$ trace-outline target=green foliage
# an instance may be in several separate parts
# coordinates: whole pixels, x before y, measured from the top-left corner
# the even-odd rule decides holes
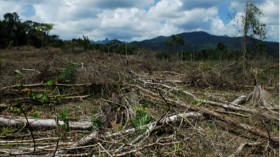
[[[24,78],[24,74],[18,70],[14,71],[16,72],[16,77],[18,80],[22,80]]]
[[[174,143],[172,146],[173,151],[176,152],[182,150],[183,148],[182,144],[178,143]]]
[[[250,36],[257,36],[261,38],[262,39],[264,39],[266,35],[265,28],[265,24],[262,24],[258,18],[259,18],[258,16],[262,15],[262,13],[258,7],[252,2],[249,0],[247,0],[246,3],[245,9],[245,13],[242,17],[243,36],[243,42],[242,40],[243,50],[243,71],[244,75],[246,72],[247,58],[247,35],[250,34]]]
[[[50,99],[47,93],[37,93],[39,94],[32,93],[31,96],[31,100],[40,102],[44,104],[46,104],[50,103]]]
[[[133,127],[138,128],[143,125],[147,124],[153,120],[152,117],[149,116],[147,112],[146,108],[144,108],[140,106],[134,106],[134,108],[136,111],[136,116],[134,120],[132,120],[132,123]]]
[[[95,130],[101,127],[102,125],[101,121],[98,119],[92,119],[93,129],[95,129]]]
[[[54,80],[50,80],[48,81],[44,84],[44,85],[48,87],[50,87],[54,85],[55,83],[55,81]]]
[[[200,105],[202,102],[200,100],[196,100],[194,99],[190,102],[194,105]]]
[[[61,99],[60,95],[56,95],[53,99],[53,103],[56,104],[61,104]]]
[[[0,130],[0,135],[2,136],[6,136],[10,134],[15,132],[17,130],[9,127],[1,127]]]
[[[75,64],[71,63],[67,65],[66,68],[64,68],[62,72],[58,77],[58,81],[62,83],[69,83],[73,82],[75,78],[75,74],[77,66],[77,64]]]
[[[20,114],[21,113],[21,109],[17,107],[9,107],[8,111],[12,113]]]
[[[198,66],[199,70],[204,71],[202,72],[208,71],[212,69],[213,65],[210,64],[210,62],[199,62],[199,68]]]
[[[259,8],[252,2],[248,0],[246,3],[245,11],[245,15],[242,16],[243,29],[245,37],[248,33],[252,36],[256,35],[260,37],[262,39],[264,39],[266,35],[265,28],[265,24],[261,23],[259,19],[258,19],[260,15],[264,15],[263,14]]]
[[[81,47],[87,50],[90,49],[92,48],[90,47],[92,47],[89,39],[87,39],[89,38],[85,36],[84,35],[82,39],[80,38],[76,39],[72,39],[70,46],[71,47]]]
[[[272,126],[272,130],[274,133],[278,133],[279,131],[279,126]]]
[[[166,52],[157,52],[155,56],[156,56],[157,59],[160,59],[163,60],[161,59],[170,60],[172,56],[171,55],[170,53]]]
[[[68,110],[64,109],[66,110],[64,110],[60,112],[59,113],[59,119],[66,123],[68,122],[68,117],[67,119],[68,115]]]
[[[62,41],[55,35],[50,36],[48,33],[53,28],[53,24],[41,23],[31,21],[27,21],[21,22],[20,18],[16,12],[12,13],[8,13],[4,14],[4,20],[0,20],[0,48],[8,48],[14,46],[31,45],[35,47],[39,47],[48,46],[48,45],[53,46],[58,45],[56,44]]]
[[[92,47],[97,50],[100,50],[107,53],[121,54],[125,54],[130,55],[135,54],[135,50],[137,50],[138,49],[134,46],[130,44],[122,42],[118,40],[112,40],[112,41],[106,44],[92,44]]]
[[[68,118],[68,110],[64,109],[66,110],[64,110],[60,112],[59,113],[59,119],[63,121],[65,123],[60,127],[65,131],[69,131],[68,121],[69,123]]]
[[[16,83],[17,88],[20,88],[18,89],[22,88],[22,83],[18,82],[19,83]]]
[[[39,113],[37,112],[35,112],[31,114],[31,117],[36,119],[39,118]]]

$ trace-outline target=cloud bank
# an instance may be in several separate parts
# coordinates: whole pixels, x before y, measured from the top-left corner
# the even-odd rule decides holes
[[[162,35],[166,36],[183,32],[196,31],[206,31],[212,34],[219,35],[238,36],[240,28],[236,22],[238,18],[233,19],[227,18],[227,13],[239,15],[242,15],[244,10],[244,0],[227,0],[223,1],[217,0],[210,0],[206,1],[198,0],[196,1],[190,0],[120,0],[116,1],[112,0],[85,0],[81,1],[77,0],[28,0],[0,0],[0,4],[1,8],[0,13],[2,19],[4,13],[11,12],[17,12],[23,21],[28,19],[40,22],[56,24],[51,33],[59,35],[62,39],[69,39],[86,36],[93,40],[102,40],[106,38],[115,39],[115,38],[126,41],[130,41],[147,39]],[[256,0],[255,3],[263,12],[264,16],[260,17],[261,21],[267,25],[267,40],[279,41],[279,0]]]

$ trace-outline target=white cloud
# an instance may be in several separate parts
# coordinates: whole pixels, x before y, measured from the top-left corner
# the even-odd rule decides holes
[[[94,40],[100,40],[106,38],[118,38],[122,40],[141,40],[151,38],[162,35],[168,35],[191,31],[201,30],[218,35],[237,35],[239,29],[236,21],[243,12],[245,4],[243,0],[222,1],[218,0],[199,0],[195,1],[191,0],[120,0],[116,1],[94,0],[85,0],[81,1],[77,0],[28,0],[0,0],[0,7],[1,5],[0,16],[7,12],[18,12],[21,19],[25,20],[29,19],[35,21],[55,24],[55,28],[51,33],[57,34],[65,39],[70,39],[76,37],[80,37],[84,34]],[[279,0],[255,0],[258,7],[263,11],[264,15],[260,20],[267,24],[267,34],[269,40],[279,40]],[[237,17],[227,22],[220,16],[219,7],[228,8],[228,12],[232,12],[236,11]],[[26,17],[22,14],[26,11],[26,4],[33,6],[35,15]]]

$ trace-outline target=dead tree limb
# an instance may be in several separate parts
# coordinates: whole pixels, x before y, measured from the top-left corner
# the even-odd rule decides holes
[[[65,124],[63,121],[58,121],[58,122],[54,119],[28,119],[29,125],[31,128],[36,129],[43,128],[47,128],[52,129]],[[0,117],[0,126],[5,126],[16,127],[23,123],[26,124],[27,122],[27,120],[23,118],[19,118],[15,119],[9,118]],[[87,130],[92,128],[92,122],[76,122],[70,121],[69,124],[69,128],[74,129],[80,129]]]
[[[263,131],[249,125],[248,124],[240,123],[229,117],[224,115],[222,115],[216,112],[201,106],[199,107],[198,107],[191,105],[186,104],[184,101],[178,100],[180,99],[175,100],[168,98],[165,99],[170,103],[175,104],[186,107],[187,108],[194,111],[197,111],[208,117],[210,116],[211,117],[227,123],[240,128],[253,134],[257,136],[259,136],[263,138],[270,139],[270,137]],[[147,93],[148,92],[153,98],[158,100],[159,101],[160,101],[158,94],[155,93],[149,90],[143,88],[137,85],[132,85],[135,87]],[[277,137],[271,137],[271,141],[272,139],[275,143],[279,143],[279,138]],[[207,100],[206,102],[208,102]],[[216,104],[215,102],[214,104]],[[218,102],[217,104],[219,104]]]

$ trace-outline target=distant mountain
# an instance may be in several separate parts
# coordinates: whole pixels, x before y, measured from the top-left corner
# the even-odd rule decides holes
[[[182,35],[185,42],[185,44],[183,47],[184,51],[200,50],[205,49],[210,49],[210,48],[214,49],[218,46],[216,45],[220,42],[223,42],[228,50],[241,50],[242,37],[238,37],[220,36],[212,35],[208,33],[201,31],[196,32],[182,33],[178,35]],[[132,45],[153,50],[170,50],[170,46],[166,43],[170,40],[170,36],[160,36],[155,38],[147,40],[130,42]],[[264,41],[265,45],[266,43],[267,51],[270,53],[274,53],[279,52],[279,43],[277,42],[270,42]],[[261,40],[256,39],[249,37],[248,36],[248,40],[249,46],[261,42]]]
[[[111,42],[113,40],[109,40],[107,37],[105,40],[91,41],[92,43],[99,44],[107,44]]]

